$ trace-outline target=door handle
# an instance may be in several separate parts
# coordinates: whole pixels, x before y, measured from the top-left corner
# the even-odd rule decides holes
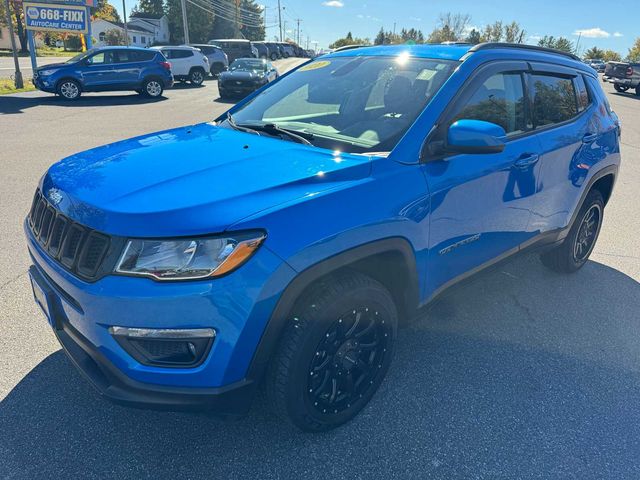
[[[583,137],[582,142],[586,144],[592,143],[597,139],[598,135],[599,134],[585,134]]]
[[[524,169],[529,167],[533,165],[538,162],[539,158],[539,154],[523,154],[513,163],[516,168]]]

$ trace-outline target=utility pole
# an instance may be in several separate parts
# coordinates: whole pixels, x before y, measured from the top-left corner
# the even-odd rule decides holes
[[[282,18],[281,11],[281,2],[282,1],[278,0],[278,18],[279,24],[280,42],[284,41],[283,40]]]
[[[10,10],[9,0],[5,0],[6,14],[6,18],[9,30],[9,34],[12,47],[12,52],[14,61],[15,69],[15,78],[14,80],[16,89],[20,89],[24,87],[22,75],[19,64],[17,48],[15,39]]]
[[[125,0],[122,0],[123,10],[123,19],[124,21],[123,26],[124,26],[125,44],[127,46],[129,46],[129,41],[127,24],[126,7]]]
[[[296,19],[297,25],[297,44],[300,45],[300,25],[301,19]]]
[[[285,40],[287,37],[287,29],[286,31],[287,20],[284,20],[283,22],[284,36]]]
[[[183,22],[184,40],[184,44],[188,44],[190,43],[188,26],[187,11],[186,4],[186,0],[181,0],[181,6]]]

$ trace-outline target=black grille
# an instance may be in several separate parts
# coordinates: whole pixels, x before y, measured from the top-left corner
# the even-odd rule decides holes
[[[35,195],[29,215],[29,225],[34,236],[43,249],[54,259],[70,271],[85,279],[95,279],[105,258],[109,252],[112,239],[108,236],[78,224],[58,211],[37,191]]]

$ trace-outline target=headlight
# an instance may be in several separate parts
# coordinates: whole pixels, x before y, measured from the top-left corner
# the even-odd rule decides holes
[[[47,76],[51,75],[57,71],[54,69],[49,69],[47,70],[43,70],[39,72],[38,73],[39,76]]]
[[[235,270],[250,258],[267,236],[261,232],[252,232],[235,235],[186,239],[151,240],[141,239],[132,239],[128,241],[116,268],[116,273],[122,274],[148,277],[159,281],[200,279],[220,276]]]

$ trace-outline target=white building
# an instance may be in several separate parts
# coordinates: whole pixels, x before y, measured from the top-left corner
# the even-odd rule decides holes
[[[4,49],[11,50],[12,48],[9,29],[5,26],[0,26],[0,49]],[[36,47],[42,47],[43,43],[42,39],[38,36],[35,36]],[[14,32],[14,36],[16,45],[19,51],[21,45],[19,39],[15,31]]]
[[[127,24],[127,28],[129,39],[129,45],[133,46],[144,47],[150,46],[155,43],[169,43],[169,31],[167,15],[157,16],[146,14],[138,13],[133,15]],[[108,30],[117,30],[121,31],[124,37],[124,24],[117,22],[112,22],[102,19],[96,19],[92,21],[92,36],[95,41],[95,46],[101,46],[106,45],[105,40],[105,35]]]

